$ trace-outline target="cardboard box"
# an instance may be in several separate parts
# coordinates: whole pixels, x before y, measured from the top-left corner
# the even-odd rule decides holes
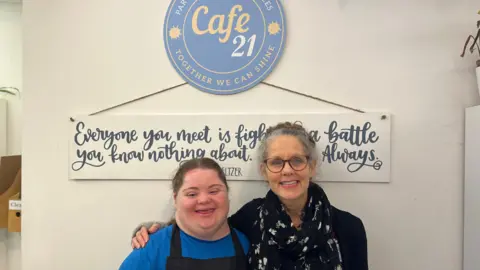
[[[18,193],[11,197],[10,198],[9,202],[8,221],[8,232],[21,232],[21,202],[20,193]]]
[[[21,155],[16,155],[14,156],[5,156],[0,158],[0,228],[8,228],[9,201],[11,197],[17,194],[21,195]]]

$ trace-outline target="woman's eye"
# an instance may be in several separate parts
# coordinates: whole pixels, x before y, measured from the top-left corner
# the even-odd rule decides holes
[[[193,197],[197,194],[192,193],[188,193],[187,196],[188,197]]]
[[[220,191],[218,190],[214,190],[209,192],[211,193],[209,194],[216,194]]]
[[[300,158],[299,158],[295,157],[297,158],[292,158],[291,161],[292,162],[296,164],[302,164],[303,162],[304,161]]]
[[[270,162],[270,166],[279,167],[277,166],[282,166],[283,164],[283,160],[277,159],[272,160]]]

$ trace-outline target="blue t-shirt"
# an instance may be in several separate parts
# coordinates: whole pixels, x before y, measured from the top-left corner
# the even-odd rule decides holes
[[[167,257],[170,255],[170,250],[172,231],[172,225],[161,229],[155,233],[150,235],[149,242],[142,248],[133,250],[120,266],[119,270],[165,270]],[[196,238],[189,235],[180,230],[180,235],[182,251],[182,256],[197,259],[208,259],[235,256],[235,250],[232,239],[231,234],[218,240],[212,241],[207,241]],[[249,242],[245,235],[239,231],[235,229],[237,235],[246,254],[248,252]]]

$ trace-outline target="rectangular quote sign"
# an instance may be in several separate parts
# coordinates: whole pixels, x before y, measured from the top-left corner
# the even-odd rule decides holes
[[[90,116],[79,117],[71,123],[69,146],[69,179],[130,179],[134,180],[151,179],[167,180],[171,179],[180,162],[195,157],[209,157],[217,160],[224,170],[229,180],[262,180],[259,170],[259,159],[257,150],[261,139],[269,126],[286,121],[300,121],[310,132],[317,144],[318,155],[322,163],[315,181],[368,182],[390,182],[390,115],[378,113],[348,113],[338,114],[307,113],[303,114],[181,114]]]

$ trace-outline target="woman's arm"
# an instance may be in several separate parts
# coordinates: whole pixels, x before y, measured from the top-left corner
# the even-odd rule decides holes
[[[230,217],[228,221],[232,226],[246,235],[249,239],[251,238],[252,228],[258,216],[259,209],[258,211],[259,206],[263,203],[263,198],[254,199],[243,206],[234,214]]]
[[[355,269],[362,270],[367,270],[369,269],[368,264],[368,252],[367,237],[365,228],[363,223],[359,218],[358,221],[357,226],[355,226],[357,229],[354,235],[355,235],[355,239],[354,244],[352,249],[355,253],[353,265]]]
[[[140,249],[136,249],[132,250],[128,257],[124,261],[118,270],[149,270],[154,269],[161,270],[165,270],[166,263],[166,259],[169,253],[169,252],[171,229],[165,228],[151,235],[150,240],[148,245]]]
[[[344,256],[343,257],[346,268],[349,268],[357,270],[369,270],[368,260],[367,234],[363,222],[359,217],[355,216],[350,213],[334,208],[333,215],[333,227],[340,243],[340,247]]]
[[[145,247],[145,246],[149,240],[149,235],[154,233],[163,228],[169,226],[171,222],[149,221],[151,222],[146,222],[142,223],[136,227],[133,233],[131,243],[133,249],[137,249]]]
[[[123,262],[120,267],[119,270],[147,270],[151,269],[151,265],[149,260],[146,260],[145,256],[142,253],[143,250],[134,250]]]
[[[258,211],[259,206],[263,203],[264,198],[258,198],[249,202],[240,208],[237,212],[228,218],[228,222],[235,228],[243,233],[250,239],[253,225],[258,215]],[[149,240],[149,235],[155,233],[160,229],[165,227],[171,224],[171,222],[150,221],[142,223],[138,226],[134,230],[131,242],[132,248],[137,249],[145,247],[145,246]]]
[[[150,270],[152,266],[148,254],[148,250],[146,249],[139,249],[137,250],[133,250],[129,255],[122,263],[119,268],[119,270]]]

